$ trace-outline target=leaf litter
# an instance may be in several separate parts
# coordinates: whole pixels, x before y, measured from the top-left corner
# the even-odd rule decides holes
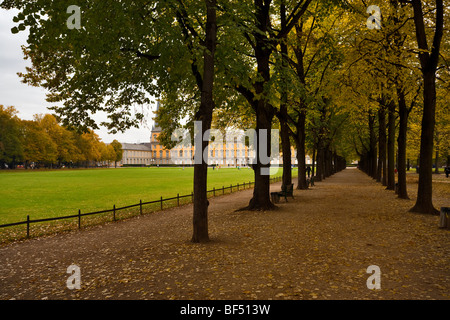
[[[317,184],[308,190],[295,190],[293,199],[277,204],[278,210],[265,212],[236,210],[245,206],[252,195],[252,189],[210,199],[209,225],[211,241],[205,244],[190,243],[192,224],[192,206],[188,205],[103,226],[8,244],[0,249],[0,299],[262,299],[450,299],[450,231],[438,228],[439,217],[408,213],[414,203],[417,184],[410,178],[408,186],[409,200],[398,199],[396,195],[356,169],[347,169]],[[81,273],[81,290],[70,290],[66,287],[67,267],[72,264],[79,265]],[[370,275],[365,271],[370,264],[379,266],[381,273],[381,290],[368,290],[366,282]],[[436,207],[449,205],[450,184],[440,183],[433,200]],[[280,183],[271,185],[272,190],[279,190]]]

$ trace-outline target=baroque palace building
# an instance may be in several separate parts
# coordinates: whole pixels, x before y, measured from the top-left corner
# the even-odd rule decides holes
[[[158,165],[165,166],[169,165],[186,166],[190,166],[194,164],[194,146],[179,144],[170,150],[161,145],[158,139],[162,129],[156,122],[152,127],[150,134],[150,142],[134,144],[128,143],[122,143],[123,155],[120,165],[125,166],[141,166]],[[227,133],[228,137],[219,141],[210,142],[208,150],[208,164],[221,167],[230,166],[241,167],[250,165],[252,160],[255,156],[255,151],[250,147],[245,142],[245,134],[243,130],[234,130]],[[292,147],[292,154],[291,164],[297,164],[295,150]],[[280,152],[280,158],[271,162],[273,165],[282,164],[282,157]],[[159,101],[157,105],[157,111],[159,108]],[[309,162],[309,156],[305,161]]]

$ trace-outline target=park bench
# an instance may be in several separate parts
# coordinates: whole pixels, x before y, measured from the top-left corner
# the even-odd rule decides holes
[[[284,197],[286,202],[287,202],[287,196],[294,198],[293,195],[293,184],[288,184],[290,185],[282,185],[282,190],[279,192],[271,192],[271,196],[272,200],[274,203],[278,203],[280,198],[280,197]]]

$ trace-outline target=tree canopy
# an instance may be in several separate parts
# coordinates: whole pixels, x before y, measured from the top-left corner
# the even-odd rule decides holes
[[[103,143],[98,136],[93,130],[83,133],[72,131],[61,125],[53,115],[49,114],[44,115],[40,114],[35,115],[33,120],[23,120],[18,117],[16,109],[12,106],[6,108],[0,104],[0,122],[1,126],[0,133],[0,168],[6,167],[13,168],[19,164],[23,164],[26,168],[30,166],[37,167],[59,167],[90,166],[102,162],[107,162],[120,161],[122,156],[122,148],[119,142],[115,140],[110,144]]]

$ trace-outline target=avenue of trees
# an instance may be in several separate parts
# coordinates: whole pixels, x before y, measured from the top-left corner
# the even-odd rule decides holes
[[[432,167],[450,163],[448,94],[449,90],[449,43],[450,4],[447,0],[375,1],[376,10],[363,0],[219,0],[99,1],[3,0],[2,8],[19,10],[12,33],[29,30],[28,45],[24,47],[24,54],[33,64],[22,77],[25,83],[46,88],[48,92],[48,101],[61,103],[53,109],[65,127],[86,130],[97,129],[99,125],[106,126],[111,132],[122,131],[138,125],[144,114],[134,106],[149,104],[154,96],[162,102],[156,119],[162,128],[161,142],[168,147],[173,146],[172,133],[182,125],[193,133],[192,138],[203,146],[195,150],[201,154],[208,144],[208,129],[232,126],[244,129],[255,128],[257,150],[271,150],[271,129],[279,129],[283,163],[283,184],[292,181],[290,160],[291,144],[296,148],[299,172],[297,189],[307,189],[305,155],[313,156],[315,181],[321,181],[344,167],[346,160],[359,159],[359,167],[392,191],[396,186],[399,198],[408,198],[406,172],[410,166],[419,167],[419,190],[413,212],[436,213],[432,200]],[[208,204],[206,196],[207,166],[205,159],[194,168],[194,242],[208,242]],[[246,210],[271,210],[275,206],[270,200],[268,175],[263,174],[269,165],[258,153],[254,162],[255,188]],[[69,28],[69,21],[77,21],[66,9],[74,4],[80,7],[79,27]],[[98,124],[91,116],[98,112],[108,113],[108,121]],[[193,121],[201,121],[201,132],[193,132]]]
[[[63,166],[68,167],[86,167],[95,165],[101,162],[114,163],[121,160],[122,151],[121,144],[115,140],[110,144],[106,144],[99,139],[98,135],[91,130],[84,133],[78,133],[59,125],[55,117],[49,114],[43,115],[35,115],[33,120],[23,120],[18,118],[17,113],[14,107],[5,107],[0,104],[0,168],[14,168],[21,164],[25,168],[59,168]]]

